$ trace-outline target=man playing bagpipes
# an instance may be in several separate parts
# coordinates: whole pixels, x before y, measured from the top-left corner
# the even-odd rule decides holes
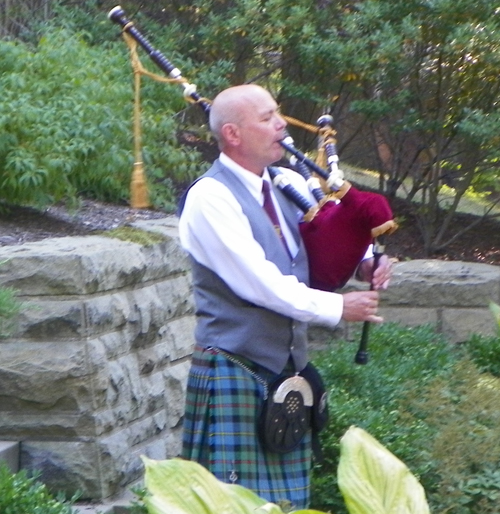
[[[198,461],[223,481],[243,485],[273,503],[287,502],[295,509],[308,507],[312,452],[309,408],[313,405],[314,388],[302,377],[308,366],[306,325],[310,322],[334,327],[342,320],[380,323],[384,320],[378,315],[379,290],[387,287],[392,266],[384,254],[375,270],[369,257],[360,264],[357,275],[372,284],[372,290],[340,294],[309,287],[308,257],[298,228],[302,213],[271,181],[268,167],[282,157],[284,150],[280,143],[284,136],[286,123],[279,113],[277,104],[267,90],[255,85],[243,85],[227,89],[216,97],[210,109],[210,128],[218,143],[221,153],[208,172],[192,184],[183,198],[179,226],[181,243],[191,257],[197,318],[196,345],[189,375],[183,441],[183,457]],[[306,181],[295,171],[280,169],[296,189],[311,198]],[[272,425],[274,420],[279,427],[275,431]]]

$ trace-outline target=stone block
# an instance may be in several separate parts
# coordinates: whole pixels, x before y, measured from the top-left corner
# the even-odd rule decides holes
[[[472,334],[480,334],[486,336],[493,336],[498,334],[498,328],[491,312],[487,309],[443,309],[442,316],[442,330],[451,342],[463,342],[470,338]]]
[[[19,443],[14,441],[0,441],[0,465],[1,463],[5,464],[11,473],[16,473],[19,469]]]
[[[159,334],[162,341],[167,342],[170,349],[170,357],[172,361],[184,358],[192,354],[195,345],[194,332],[196,321],[194,316],[186,316],[172,320],[163,327]]]
[[[161,243],[145,247],[141,247],[141,251],[145,260],[148,264],[142,281],[148,282],[162,280],[167,277],[185,274],[190,270],[190,266],[188,257],[185,251],[179,245],[178,239],[168,238],[166,242]]]
[[[0,285],[9,286],[22,290],[24,295],[67,295],[90,294],[126,286],[139,282],[144,274],[147,265],[141,253],[139,245],[99,236],[84,236],[86,237],[55,238],[13,247],[0,247],[0,260],[7,260],[0,269]]]
[[[112,360],[130,352],[132,348],[132,344],[133,338],[128,337],[127,331],[123,330],[121,331],[116,331],[107,333],[103,333],[88,342],[89,346],[89,351],[91,354],[95,351],[102,352],[102,358],[105,360]]]
[[[109,332],[123,328],[128,323],[135,323],[137,317],[134,311],[134,307],[133,300],[129,292],[116,292],[100,296],[90,297],[84,301],[85,313],[84,325],[87,336],[93,336]]]
[[[81,301],[67,298],[63,298],[59,300],[38,297],[40,298],[23,301],[22,309],[16,320],[14,334],[17,337],[27,338],[40,341],[42,340],[49,341],[74,339],[84,336],[84,306]]]
[[[93,412],[59,412],[51,410],[37,410],[29,411],[21,407],[20,408],[7,411],[0,412],[0,437],[9,437],[15,438],[21,441],[28,440],[32,437],[42,437],[51,440],[61,438],[69,439],[83,437],[94,437],[96,433],[96,424]]]
[[[180,457],[182,450],[182,425],[179,425],[166,433],[165,438],[165,444],[167,453],[166,458]]]
[[[134,445],[134,436],[139,434],[140,430],[143,425],[141,424],[136,431],[132,427],[128,427],[114,433],[107,437],[100,440],[99,445],[103,474],[103,479],[106,483],[106,490],[102,499],[116,494],[123,487],[133,481],[137,480],[142,477],[143,471],[143,466],[140,457],[143,454],[159,460],[166,458],[167,454],[166,446],[167,442],[164,437],[145,438],[143,443]],[[125,447],[127,451],[123,451]]]
[[[174,364],[164,371],[165,383],[165,390],[164,388],[166,407],[167,405],[168,419],[169,427],[173,428],[179,424],[184,413],[187,383],[187,379],[190,363],[189,361],[185,361]]]
[[[390,288],[383,292],[384,304],[394,306],[435,307],[485,307],[493,299],[498,299],[500,294],[500,267],[483,264],[452,261],[426,260],[414,260],[395,264]]]
[[[175,317],[179,317],[194,313],[194,301],[192,293],[192,285],[190,275],[180,275],[164,281],[156,283],[156,292],[165,309],[165,318],[168,319]]]
[[[49,409],[60,411],[73,411],[92,404],[92,387],[89,381],[89,370],[87,366],[87,358],[85,346],[78,342],[23,342],[16,341],[0,343],[0,388],[2,400],[0,410],[9,410],[23,407],[31,411],[41,411]]]
[[[64,491],[69,497],[79,491],[83,494],[81,499],[105,498],[118,491],[119,473],[111,466],[104,473],[102,450],[95,441],[40,441],[33,440],[21,442],[21,468],[29,470],[40,470],[40,479],[53,493]]]
[[[434,308],[414,307],[386,307],[382,306],[379,310],[379,314],[384,318],[384,322],[398,323],[405,326],[431,325],[439,329],[440,318],[438,309]]]

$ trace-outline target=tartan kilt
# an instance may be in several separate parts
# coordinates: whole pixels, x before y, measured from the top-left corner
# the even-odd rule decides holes
[[[268,501],[296,509],[304,509],[309,505],[311,460],[312,456],[310,431],[299,446],[287,454],[264,452],[257,433],[257,424],[264,400],[264,385],[240,365],[228,359],[224,354],[212,349],[204,349],[197,347],[194,352],[188,380],[186,406],[184,419],[182,456],[187,459],[197,461],[223,482],[241,485],[251,490]],[[268,382],[277,377],[274,373],[245,359],[236,358]]]

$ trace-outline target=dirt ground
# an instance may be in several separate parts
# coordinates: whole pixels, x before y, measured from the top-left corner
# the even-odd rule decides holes
[[[160,218],[164,217],[165,213],[153,210],[133,209],[125,205],[110,204],[91,200],[83,200],[78,210],[71,210],[60,204],[41,211],[31,208],[15,206],[10,206],[6,209],[0,208],[0,246],[18,245],[25,243],[39,241],[51,237],[58,237],[86,235],[126,225],[134,221],[148,219]]]
[[[128,224],[132,221],[165,217],[165,213],[154,210],[137,210],[125,205],[108,204],[85,199],[78,210],[73,212],[60,205],[52,207],[44,211],[38,211],[32,208],[12,207],[8,210],[0,209],[0,246],[18,245],[51,237],[59,237],[91,234],[97,231],[107,230]],[[486,263],[500,265],[500,221],[482,221],[477,227],[462,236],[443,251],[430,257],[446,260],[456,260]],[[424,254],[419,233],[410,211],[402,200],[392,205],[395,216],[404,220],[399,229],[387,239],[386,250],[388,254],[401,260],[429,257]],[[452,230],[466,225],[474,220],[474,216],[461,214],[456,217]]]
[[[500,265],[500,218],[483,220],[473,228],[467,231],[441,251],[429,256],[424,253],[421,236],[415,219],[405,201],[399,199],[391,205],[395,216],[403,218],[400,228],[387,239],[387,252],[401,260],[407,259],[428,258],[457,261],[476,262],[496,265]],[[448,231],[449,237],[453,234],[457,233],[463,228],[478,220],[479,217],[469,214],[458,213],[455,217]]]

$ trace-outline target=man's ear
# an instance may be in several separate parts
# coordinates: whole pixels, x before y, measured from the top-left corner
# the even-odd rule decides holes
[[[239,127],[233,123],[227,123],[222,126],[221,132],[224,140],[230,146],[238,146],[241,140]]]

